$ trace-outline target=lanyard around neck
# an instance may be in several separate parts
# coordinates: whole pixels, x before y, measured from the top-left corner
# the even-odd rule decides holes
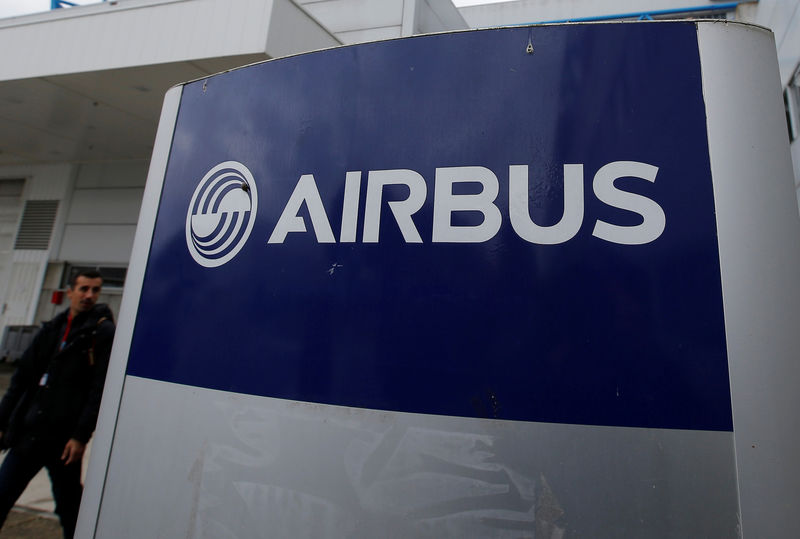
[[[66,344],[68,336],[70,331],[73,318],[72,313],[68,313],[68,318],[66,328],[60,343],[59,350],[63,350]]]

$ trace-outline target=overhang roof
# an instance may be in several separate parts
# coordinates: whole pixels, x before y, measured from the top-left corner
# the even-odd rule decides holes
[[[120,0],[0,21],[0,49],[21,51],[0,66],[0,164],[98,161],[149,158],[164,92],[173,85],[260,60],[339,44],[337,39],[289,0]]]

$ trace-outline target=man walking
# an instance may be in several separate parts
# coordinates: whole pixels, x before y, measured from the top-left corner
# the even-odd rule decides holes
[[[55,508],[67,539],[73,537],[82,493],[81,466],[84,449],[95,428],[115,328],[110,311],[106,305],[96,303],[102,284],[102,277],[97,271],[83,271],[74,276],[67,292],[71,307],[43,325],[21,358],[8,390],[0,403],[0,443],[9,450],[0,468],[0,526],[28,483],[42,467],[46,467],[51,478]]]

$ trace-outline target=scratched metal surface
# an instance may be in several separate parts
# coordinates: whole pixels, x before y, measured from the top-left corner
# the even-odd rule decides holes
[[[177,385],[128,376],[96,537],[139,538],[164,537],[208,538],[423,538],[460,537],[561,539],[567,537],[620,538],[737,537],[738,507],[732,433],[528,423],[386,412],[294,402]]]

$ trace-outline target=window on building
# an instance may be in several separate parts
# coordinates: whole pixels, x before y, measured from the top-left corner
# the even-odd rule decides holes
[[[789,82],[784,90],[784,101],[786,118],[789,137],[792,142],[796,140],[800,135],[800,66],[798,66]]]

